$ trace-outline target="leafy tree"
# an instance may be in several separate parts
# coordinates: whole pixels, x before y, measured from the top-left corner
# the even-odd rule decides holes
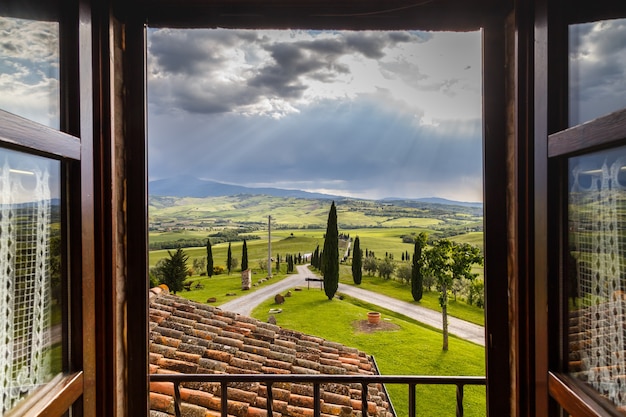
[[[377,270],[377,262],[374,256],[368,256],[364,258],[363,263],[363,269],[370,275],[374,275]]]
[[[379,275],[385,279],[389,280],[395,269],[395,264],[391,257],[386,256],[385,258],[377,262],[377,268]]]
[[[481,308],[484,308],[484,280],[480,279],[477,279],[472,281],[470,286],[468,298],[468,303],[471,305],[475,305]]]
[[[409,264],[405,263],[401,263],[397,268],[396,273],[396,277],[400,280],[401,280],[403,284],[409,284],[411,280],[412,270],[411,266]]]
[[[362,252],[360,248],[360,240],[358,236],[354,240],[354,245],[352,261],[352,272],[353,280],[356,285],[360,284],[362,280]]]
[[[471,272],[471,268],[473,264],[482,264],[483,259],[479,249],[468,244],[457,244],[447,239],[440,239],[433,242],[431,249],[427,252],[428,266],[436,281],[439,292],[439,303],[442,309],[443,348],[444,352],[448,350],[448,320],[447,316],[448,292],[451,288],[454,280],[464,278],[472,280],[478,275]]]
[[[159,285],[159,284],[163,282],[163,265],[165,262],[165,258],[160,258],[157,262],[155,266],[149,269],[149,273],[150,285],[151,287],[155,287]]]
[[[209,238],[207,238],[206,248],[207,254],[206,261],[207,259],[206,266],[207,276],[211,277],[214,273],[214,266],[211,243]]]
[[[232,256],[231,243],[229,242],[227,254],[226,267],[227,271],[228,269],[228,274],[230,275],[232,268]]]
[[[339,262],[338,239],[337,214],[335,203],[333,201],[329,212],[325,239],[324,243],[322,260],[324,287],[325,293],[329,300],[332,300],[338,288],[339,276]]]
[[[248,269],[248,262],[247,243],[245,239],[244,238],[242,250],[242,254],[241,267],[242,271],[244,271]]]
[[[277,254],[276,261],[276,269],[277,273],[280,273],[280,254]]]
[[[199,275],[202,271],[203,274],[206,269],[206,258],[194,258],[193,261],[192,266],[193,264],[193,268]]]
[[[423,252],[426,246],[427,236],[423,231],[415,238],[414,251],[412,263],[411,278],[411,288],[412,296],[415,301],[420,301],[423,295],[425,261]]]
[[[451,284],[453,279],[450,265],[451,261],[452,242],[447,239],[440,239],[433,242],[431,248],[427,253],[428,265],[430,271],[435,279],[440,294],[439,299],[439,303],[442,309],[442,315],[443,345],[442,350],[448,351],[448,325],[447,312],[448,298],[447,296],[448,288]]]
[[[161,283],[166,284],[171,292],[175,293],[183,289],[183,283],[187,274],[187,264],[188,257],[181,248],[178,248],[176,252],[168,251],[169,258],[166,258],[161,267]]]

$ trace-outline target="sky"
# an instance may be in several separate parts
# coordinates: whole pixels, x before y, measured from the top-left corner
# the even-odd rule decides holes
[[[148,29],[148,86],[149,180],[184,175],[249,186],[275,186],[367,198],[402,197],[414,198],[435,196],[464,201],[482,201],[481,94],[480,33],[267,31]],[[59,66],[58,23],[0,17],[0,108],[54,128],[59,127]],[[626,107],[626,18],[571,26],[569,64],[571,125]]]
[[[12,18],[0,17],[0,108],[50,127],[59,128],[59,57],[58,22],[44,22]]]
[[[269,186],[364,198],[407,197],[440,197],[466,201],[482,201],[481,42],[480,33],[267,31],[158,29],[149,31],[148,41],[149,151],[149,179],[159,179],[183,174],[216,181],[249,186]]]

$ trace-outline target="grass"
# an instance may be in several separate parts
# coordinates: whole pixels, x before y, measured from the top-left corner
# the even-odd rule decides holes
[[[483,347],[451,336],[449,352],[441,351],[442,339],[441,333],[398,314],[376,307],[382,313],[383,319],[397,325],[399,330],[369,333],[360,332],[354,326],[355,321],[364,320],[367,312],[375,307],[365,303],[348,298],[329,301],[321,290],[306,290],[300,291],[292,291],[292,296],[281,305],[282,313],[275,316],[280,326],[318,336],[350,346],[358,348],[375,357],[381,373],[389,375],[485,375],[485,353]],[[455,405],[455,387],[418,386],[416,390],[418,405],[418,416],[429,416],[454,415]],[[464,402],[465,416],[484,416],[486,408],[486,396],[484,387],[466,387]],[[387,387],[396,410],[401,417],[407,416],[408,400],[405,386],[391,386]],[[255,318],[267,321],[269,309],[277,307],[273,300],[267,300],[252,311]]]

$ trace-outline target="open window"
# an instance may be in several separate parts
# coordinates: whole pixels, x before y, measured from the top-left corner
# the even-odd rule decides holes
[[[88,177],[81,174],[83,157],[88,156],[90,134],[79,126],[90,115],[79,115],[79,82],[76,49],[69,47],[78,37],[75,15],[60,13],[60,5],[46,2],[24,4],[10,1],[0,5],[0,23],[3,39],[0,52],[0,285],[0,415],[48,414],[61,415],[70,409],[80,415],[84,399],[90,398],[90,390],[83,387],[94,377],[84,369],[90,366],[92,345],[82,337],[91,338],[93,304],[83,298],[93,283],[93,257],[85,244],[93,235],[85,220],[89,215],[81,195],[81,177],[84,185]]]
[[[553,198],[556,215],[551,229],[560,243],[561,251],[558,273],[548,279],[552,282],[558,281],[558,289],[551,294],[551,318],[560,325],[559,339],[553,339],[552,348],[555,359],[551,365],[550,392],[560,406],[571,414],[598,415],[624,415],[626,408],[625,386],[626,364],[624,357],[626,349],[625,317],[626,309],[626,250],[624,210],[626,206],[626,73],[624,67],[626,36],[626,19],[619,15],[596,20],[571,23],[568,30],[569,112],[568,127],[549,136],[548,151],[558,189]]]
[[[325,2],[311,1],[290,4],[242,2],[149,2],[140,0],[133,2],[133,10],[120,4],[118,10],[120,16],[125,16],[124,57],[127,104],[127,131],[132,137],[126,148],[128,160],[133,162],[125,166],[128,183],[128,246],[133,248],[133,260],[128,265],[128,276],[146,275],[147,259],[137,259],[136,253],[147,253],[147,183],[145,112],[145,26],[186,28],[281,29],[304,27],[316,30],[447,30],[458,31],[483,30],[483,78],[490,81],[483,84],[484,144],[483,152],[485,188],[486,276],[507,276],[506,225],[505,177],[501,174],[506,171],[505,114],[505,76],[502,65],[505,51],[504,16],[511,8],[508,2],[485,1],[470,5],[460,2],[424,2],[412,3],[400,1],[382,7],[376,2],[368,3],[336,2],[331,5]],[[495,279],[486,288],[487,373],[491,375],[488,385],[489,413],[502,416],[510,411],[509,323],[506,305],[497,302],[507,298],[508,282]],[[127,296],[134,301],[129,307],[128,347],[130,358],[128,376],[129,391],[133,397],[147,397],[147,338],[146,334],[147,282],[128,281]],[[139,415],[146,413],[146,403],[130,402],[129,413]]]

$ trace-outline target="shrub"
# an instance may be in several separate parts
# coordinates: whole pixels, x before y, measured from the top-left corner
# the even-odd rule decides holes
[[[225,268],[222,266],[218,265],[213,267],[213,274],[216,275],[222,274],[225,272]]]
[[[412,269],[411,265],[404,263],[397,268],[396,275],[404,284],[406,284],[410,283],[412,273]]]
[[[370,275],[374,275],[377,270],[377,263],[376,259],[372,256],[368,256],[363,259],[363,269]]]
[[[476,279],[472,281],[469,289],[468,302],[471,305],[475,305],[481,308],[484,308],[484,283],[483,279]]]
[[[395,268],[395,264],[391,258],[389,257],[385,257],[385,258],[377,262],[377,269],[379,273],[380,277],[382,277],[387,280],[391,278],[391,274],[394,272]]]

